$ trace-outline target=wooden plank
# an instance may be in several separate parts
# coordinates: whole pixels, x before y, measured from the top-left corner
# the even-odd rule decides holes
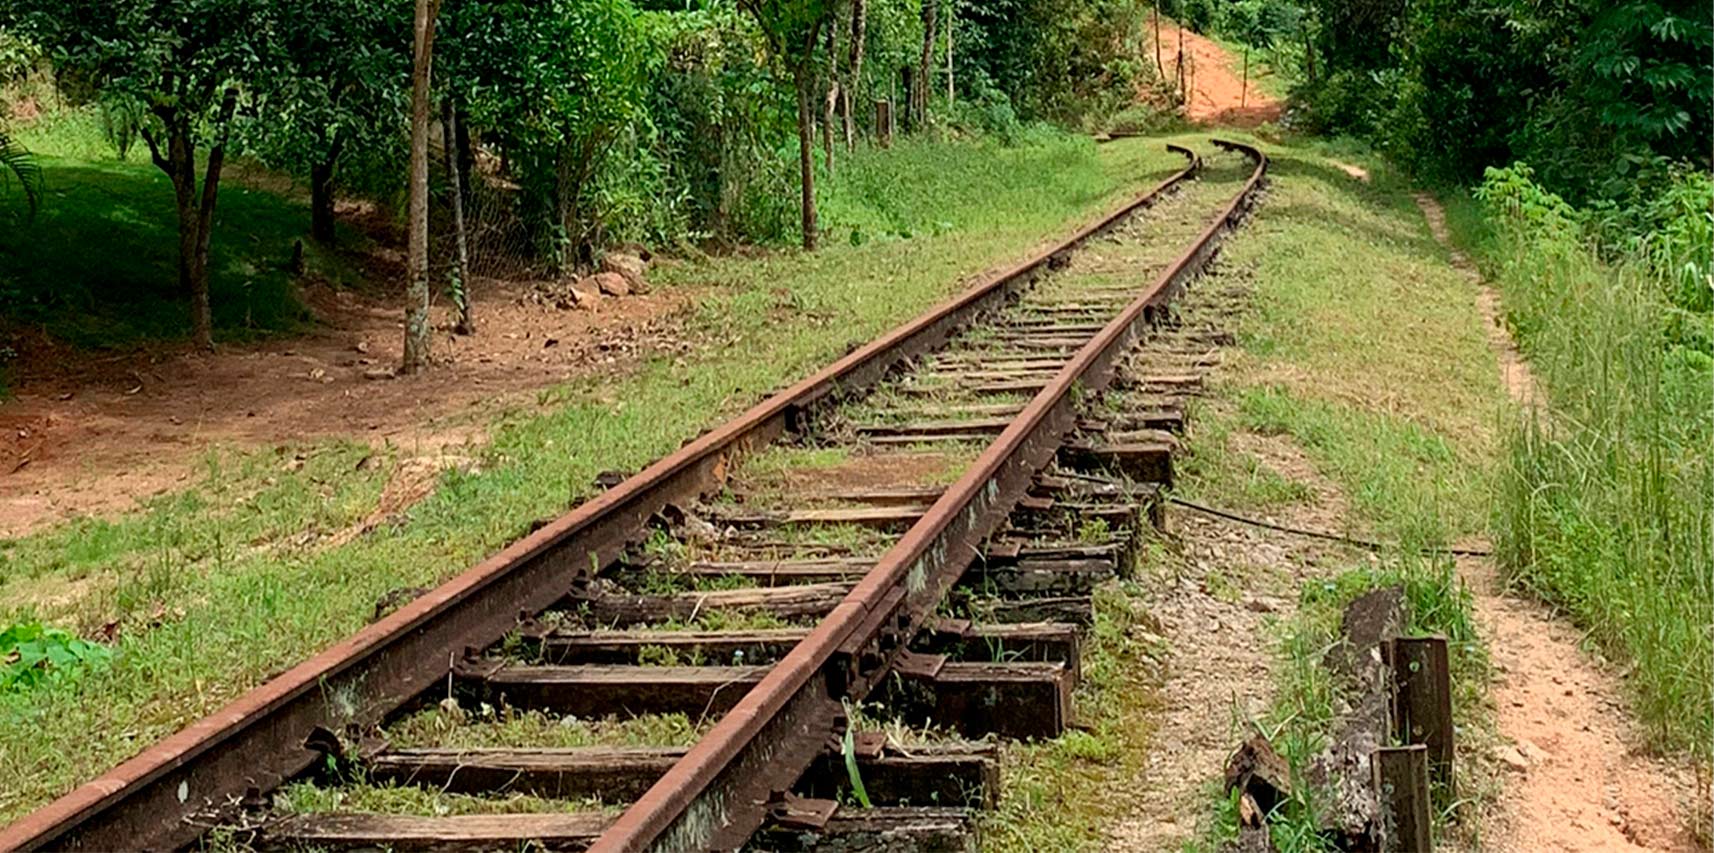
[[[881,746],[878,755],[866,755],[863,745],[857,748],[858,774],[872,803],[881,806],[959,806],[992,808],[997,805],[1000,789],[998,745],[991,743],[914,744],[907,749]],[[850,779],[842,750],[829,750],[814,764],[796,788],[805,795],[849,802]],[[885,741],[884,733],[858,733],[859,740],[868,735],[871,741]]]
[[[958,403],[914,405],[906,411],[925,418],[947,418],[953,416],[965,416],[972,417],[1013,415],[1023,412],[1025,403],[997,402],[964,402]]]
[[[867,437],[869,443],[881,446],[905,446],[951,441],[986,443],[991,442],[996,434],[991,431],[970,431],[966,432],[950,432],[919,435],[913,434],[880,435]]]
[[[668,653],[675,659],[739,665],[758,664],[774,661],[809,634],[809,628],[776,629],[714,632],[640,629],[584,631],[557,629],[525,638],[535,647],[543,662],[558,665],[591,664],[633,664],[646,653]],[[916,645],[924,651],[950,654],[964,659],[989,660],[1059,661],[1075,670],[1078,662],[1078,645],[1075,625],[1049,623],[974,625],[967,623],[935,624],[918,637]]]
[[[560,799],[594,798],[610,803],[636,799],[688,750],[682,747],[580,747],[576,748],[408,749],[387,751],[375,757],[366,768],[368,780],[381,784],[424,786],[451,793],[474,794],[517,793]],[[988,743],[917,745],[905,752],[879,743],[872,749],[860,749],[856,755],[859,775],[873,804],[990,806],[998,797],[997,747]],[[832,749],[814,764],[796,790],[808,796],[833,798],[850,786],[843,753]]]
[[[662,574],[704,578],[745,577],[758,584],[768,586],[853,580],[858,579],[876,564],[876,557],[840,557],[802,560],[698,561],[681,567],[664,567],[656,570]]]
[[[1002,431],[1015,421],[1009,417],[994,417],[919,421],[895,424],[860,424],[855,430],[861,435],[869,436],[932,435],[951,433],[996,433]]]
[[[635,664],[646,652],[667,655],[676,660],[739,664],[752,664],[776,660],[810,633],[808,627],[741,631],[611,630],[583,631],[557,630],[532,641],[543,662],[558,665],[583,664]]]
[[[634,716],[684,712],[693,722],[729,710],[747,691],[759,683],[768,670],[767,666],[730,666],[520,665],[486,661],[454,667],[460,685],[489,701],[583,717]]]
[[[820,833],[764,829],[752,843],[751,849],[773,853],[933,853],[977,853],[977,814],[969,809],[947,808],[898,808],[880,807],[875,809],[841,808]]]
[[[932,631],[919,638],[918,645],[923,651],[944,654],[959,660],[986,661],[1058,662],[1066,666],[1075,682],[1080,678],[1080,628],[1075,624],[1049,622],[972,625],[966,623],[956,626],[949,624],[954,620],[941,620]]]
[[[611,822],[614,817],[598,812],[567,814],[513,814],[430,817],[395,815],[329,813],[303,815],[288,819],[266,830],[262,846],[322,849],[378,849],[443,853],[454,851],[537,848],[554,851],[584,851]]]
[[[986,613],[989,621],[1005,623],[1054,622],[1073,624],[1086,628],[1093,623],[1093,604],[1090,595],[1076,596],[1063,596],[1017,599],[998,599],[984,602],[977,609]]]
[[[1139,482],[1171,484],[1173,478],[1172,455],[1174,448],[1171,443],[1155,441],[1139,441],[1120,443],[1102,443],[1070,442],[1060,448],[1059,461],[1068,467],[1096,470],[1105,469],[1118,471]]]
[[[572,814],[528,814],[461,815],[436,817],[339,813],[303,815],[289,818],[266,829],[258,842],[262,847],[333,850],[368,849],[441,853],[533,849],[551,851],[584,851],[612,822],[614,815],[591,812]],[[763,849],[796,853],[851,853],[886,849],[890,853],[944,853],[975,850],[975,814],[967,809],[940,807],[916,808],[887,807],[871,809],[840,809],[819,832],[764,830]]]
[[[785,526],[848,524],[866,527],[883,528],[909,527],[927,511],[927,505],[917,504],[838,508],[821,508],[793,510],[781,513],[767,512],[711,514],[711,520],[721,524],[763,528]]]
[[[1055,560],[1031,559],[1003,565],[974,564],[966,572],[962,583],[977,590],[1009,595],[1021,595],[1050,593],[1078,595],[1089,594],[1097,584],[1114,576],[1114,564],[1111,560],[1089,559]]]
[[[899,679],[890,679],[885,702],[909,721],[951,727],[965,737],[978,738],[991,734],[1018,740],[1053,738],[1063,733],[1071,718],[1071,696],[1074,685],[1071,673],[1063,664],[1032,662],[946,662],[929,675],[901,671]]]
[[[930,505],[946,491],[944,485],[898,485],[864,489],[811,491],[802,494],[806,500],[831,501],[884,505]]]
[[[1387,818],[1381,850],[1397,853],[1432,853],[1432,808],[1430,800],[1428,748],[1420,743],[1407,746],[1378,748],[1372,755],[1374,783]]]
[[[1383,657],[1392,672],[1394,736],[1403,744],[1424,744],[1430,775],[1436,786],[1440,804],[1448,804],[1453,800],[1453,766],[1455,751],[1448,644],[1444,636],[1394,638],[1382,644]]]
[[[610,803],[636,799],[687,751],[679,747],[620,747],[600,746],[571,748],[411,749],[390,750],[373,757],[366,769],[368,780],[377,784],[412,785],[463,794],[518,793],[557,799],[599,799]]]
[[[849,592],[854,583],[830,582],[773,587],[691,592],[669,595],[639,595],[605,594],[590,598],[570,598],[565,602],[569,610],[587,608],[587,619],[595,625],[613,627],[671,620],[689,620],[709,611],[767,612],[783,618],[793,618],[819,616],[830,612]]]

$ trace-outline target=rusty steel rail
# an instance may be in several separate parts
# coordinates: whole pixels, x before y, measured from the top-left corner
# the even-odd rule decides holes
[[[1150,190],[1056,245],[984,279],[958,295],[773,396],[388,615],[0,831],[0,850],[69,849],[162,849],[188,844],[250,791],[267,791],[307,769],[321,754],[305,743],[314,729],[372,725],[445,678],[464,649],[491,646],[516,626],[519,613],[543,611],[596,565],[608,565],[665,505],[686,503],[720,484],[733,457],[801,426],[812,409],[874,383],[907,358],[935,350],[968,324],[1012,299],[1066,252],[1157,200],[1200,168],[1200,160],[1187,148],[1167,146],[1188,159],[1187,165]],[[825,632],[797,660],[825,660],[835,651]],[[726,720],[727,724],[763,725],[754,702]],[[854,616],[853,603],[834,616],[847,626]],[[634,819],[622,824],[614,839],[635,833]],[[706,764],[710,754],[704,749],[685,768]]]
[[[860,699],[885,676],[891,664],[976,555],[982,540],[998,526],[1075,425],[1078,392],[1102,391],[1112,379],[1117,362],[1154,319],[1158,310],[1207,264],[1222,237],[1247,211],[1266,174],[1268,158],[1254,146],[1216,140],[1213,144],[1249,155],[1255,168],[1242,189],[1195,241],[1069,361],[969,468],[887,553],[835,610],[767,674],[765,678],[592,845],[589,853],[630,853],[737,849],[765,821],[771,808],[843,724],[844,702]]]

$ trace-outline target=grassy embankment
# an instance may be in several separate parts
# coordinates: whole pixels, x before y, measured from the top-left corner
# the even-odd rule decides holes
[[[1507,432],[1498,492],[1497,537],[1503,567],[1515,583],[1569,613],[1609,657],[1624,664],[1638,714],[1660,748],[1687,751],[1705,763],[1714,749],[1714,357],[1714,315],[1709,314],[1708,254],[1714,244],[1714,213],[1681,184],[1688,209],[1637,252],[1604,261],[1585,241],[1579,213],[1515,173],[1491,181],[1486,205],[1464,196],[1449,206],[1449,226],[1500,290],[1507,318],[1545,393],[1546,406]]]
[[[1044,137],[1021,147],[911,142],[842,159],[839,177],[824,184],[824,212],[836,227],[861,230],[869,238],[859,245],[837,230],[820,254],[781,253],[662,267],[662,287],[697,285],[707,292],[685,334],[704,345],[686,360],[651,359],[620,380],[573,382],[541,393],[537,410],[511,413],[496,422],[473,470],[445,473],[432,495],[395,522],[334,548],[326,541],[367,517],[398,461],[397,450],[344,442],[249,452],[210,450],[202,483],[119,518],[81,520],[30,537],[0,542],[0,624],[41,621],[88,631],[113,620],[120,624],[111,662],[0,697],[0,765],[14,770],[0,789],[0,821],[10,821],[367,622],[378,599],[392,590],[434,584],[523,534],[532,520],[560,513],[592,492],[595,474],[611,468],[636,469],[767,393],[935,303],[975,273],[1021,256],[1027,247],[1072,229],[1159,179],[1182,162],[1151,144],[1099,150],[1086,140]],[[141,196],[166,192],[125,167],[140,195],[118,211],[147,209]],[[296,217],[288,231],[301,233],[305,213],[288,207]]]
[[[1222,253],[1218,276],[1237,277],[1255,287],[1255,310],[1239,322],[1240,351],[1207,401],[1191,413],[1192,438],[1180,488],[1186,495],[1222,506],[1260,512],[1311,498],[1311,490],[1268,466],[1233,439],[1242,432],[1290,440],[1348,498],[1346,532],[1418,546],[1448,543],[1486,529],[1498,421],[1505,405],[1470,282],[1448,265],[1404,183],[1371,158],[1340,150],[1340,160],[1363,160],[1375,178],[1359,183],[1326,159],[1322,146],[1273,145],[1272,189],[1254,217]],[[1010,752],[1002,813],[992,822],[994,850],[1101,849],[1104,828],[1131,811],[1151,751],[1175,748],[1152,740],[1153,714],[1159,701],[1157,638],[1147,629],[1145,588],[1122,584],[1104,593],[1085,671],[1090,681],[1078,712],[1088,731]],[[1275,625],[1279,680],[1270,712],[1257,721],[1298,767],[1324,745],[1334,726],[1335,689],[1320,664],[1344,603],[1367,589],[1403,581],[1414,605],[1414,629],[1447,633],[1454,645],[1460,723],[1480,727],[1486,656],[1472,629],[1469,597],[1447,562],[1387,552],[1377,560],[1353,552],[1313,569],[1326,580],[1301,589],[1298,614]],[[1274,818],[1281,849],[1318,849],[1306,827],[1312,790]],[[1214,793],[1202,842],[1211,847],[1232,828],[1232,808]],[[1233,581],[1246,588],[1291,581],[1261,576]],[[1150,558],[1138,582],[1146,585],[1150,567],[1163,561]]]

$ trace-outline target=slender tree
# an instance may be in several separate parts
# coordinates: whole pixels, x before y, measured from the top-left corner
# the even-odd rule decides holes
[[[452,291],[458,312],[458,318],[455,328],[457,334],[474,334],[475,327],[469,293],[470,271],[464,207],[464,178],[461,152],[459,148],[459,126],[454,98],[448,97],[444,100],[442,125],[445,156],[449,182],[449,195],[453,217],[455,250],[452,272]]]
[[[788,69],[796,90],[800,177],[800,206],[803,249],[811,251],[817,249],[818,229],[814,190],[813,137],[814,63],[821,29],[832,14],[832,0],[739,0],[739,6],[756,20],[769,44],[773,56]]]
[[[858,96],[861,85],[867,26],[866,0],[851,0],[851,44],[847,83],[843,86],[845,138],[848,149],[855,148],[855,134],[853,102]]]
[[[416,0],[413,30],[412,98],[407,260],[409,281],[407,286],[404,349],[400,372],[407,374],[419,372],[428,366],[430,342],[429,301],[430,289],[428,231],[428,157],[433,41],[440,0]]]
[[[923,28],[923,43],[911,92],[912,107],[917,128],[927,127],[927,107],[932,86],[933,55],[936,41],[939,0],[921,0],[921,16]]]

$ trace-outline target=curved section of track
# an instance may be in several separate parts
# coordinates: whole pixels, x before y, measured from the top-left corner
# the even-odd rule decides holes
[[[373,726],[449,677],[464,650],[490,648],[517,628],[519,613],[540,613],[595,577],[591,567],[611,566],[667,506],[687,505],[718,487],[736,458],[806,424],[828,406],[871,387],[899,365],[942,347],[956,334],[1014,300],[1072,251],[1150,205],[1195,173],[1201,163],[1186,149],[1190,164],[1151,191],[1065,242],[979,284],[755,407],[405,606],[0,832],[0,849],[123,849],[172,847],[190,842],[253,792],[270,790],[325,758],[314,733]],[[1265,157],[1245,146],[1256,165],[1243,189],[1176,262],[1075,353],[959,481],[948,489],[815,628],[594,843],[597,850],[736,848],[765,818],[783,788],[815,758],[842,720],[842,700],[860,698],[876,685],[958,575],[976,543],[1005,515],[1072,424],[1072,388],[1098,389],[1110,378],[1113,362],[1167,298],[1206,261],[1219,238],[1245,209],[1265,169]]]

